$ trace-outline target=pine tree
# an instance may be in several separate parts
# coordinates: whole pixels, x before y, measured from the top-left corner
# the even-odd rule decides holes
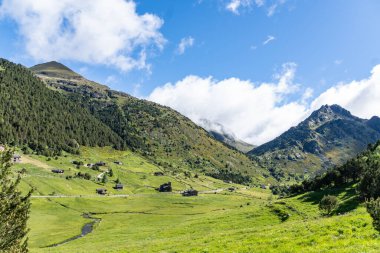
[[[10,149],[0,153],[0,252],[4,252],[21,253],[28,252],[27,243],[27,235],[28,231],[27,226],[27,221],[29,217],[31,190],[26,196],[22,196],[20,191],[17,189],[21,179],[20,174],[16,179],[12,176],[11,167],[11,160],[13,153]]]
[[[106,174],[104,174],[102,178],[102,183],[105,184],[108,182],[108,178]]]

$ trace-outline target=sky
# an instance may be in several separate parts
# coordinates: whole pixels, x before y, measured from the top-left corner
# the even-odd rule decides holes
[[[380,11],[380,1],[374,0],[201,0],[59,0],[0,0],[0,56],[28,67],[51,60],[59,61],[87,78],[131,94],[169,106],[201,125],[204,119],[221,124],[235,134],[237,138],[256,145],[269,141],[304,119],[314,110],[325,104],[339,104],[358,116],[365,118],[380,114]]]

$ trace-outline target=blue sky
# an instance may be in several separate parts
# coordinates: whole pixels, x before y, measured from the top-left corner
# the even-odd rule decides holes
[[[128,1],[134,6],[126,6],[126,1],[120,0],[105,1],[99,0],[87,2],[99,8],[90,11],[90,6],[70,0],[64,0],[62,4],[41,0],[2,0],[0,12],[0,56],[28,66],[48,60],[60,61],[88,78],[140,97],[144,97],[173,107],[196,121],[203,116],[183,108],[167,96],[177,96],[174,88],[188,77],[195,76],[192,82],[199,82],[211,77],[209,86],[219,86],[221,81],[236,79],[240,82],[248,81],[251,86],[257,88],[266,83],[278,87],[282,75],[289,72],[291,76],[286,87],[293,92],[274,91],[277,97],[269,107],[276,109],[295,103],[303,107],[289,113],[292,119],[281,127],[274,128],[269,135],[258,131],[269,122],[263,121],[253,129],[248,129],[237,136],[251,142],[263,142],[298,122],[318,104],[319,97],[339,83],[350,84],[355,80],[371,79],[370,71],[380,62],[380,0],[319,0],[315,1],[297,0],[142,0]],[[109,10],[111,14],[104,14],[104,20],[97,26],[76,28],[75,16],[79,11],[94,16],[97,10]],[[243,123],[236,125],[230,122],[237,119],[224,120],[221,111],[208,116],[226,125],[236,133]],[[363,117],[377,113],[372,110],[360,111],[354,107],[350,101],[343,101],[342,104]],[[83,31],[73,42],[64,37],[66,30]],[[114,36],[113,31],[124,36],[109,42],[105,39],[97,44],[97,38]],[[141,22],[130,30],[122,30],[132,24],[131,20]],[[162,90],[163,85],[169,83],[173,86],[171,92]],[[59,22],[55,30],[46,24]],[[34,10],[40,20],[33,19],[33,15],[28,16]],[[102,56],[102,49],[113,51]],[[151,14],[149,19],[142,18],[145,13]],[[45,37],[49,38],[45,44],[39,41]],[[182,50],[178,49],[182,39],[183,43]],[[52,9],[58,10],[55,15],[51,13]],[[229,85],[240,86],[231,81]],[[252,115],[246,112],[241,115]]]

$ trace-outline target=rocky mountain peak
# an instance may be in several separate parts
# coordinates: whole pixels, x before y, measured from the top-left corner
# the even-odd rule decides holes
[[[324,105],[319,109],[313,112],[313,113],[302,123],[308,127],[308,128],[313,129],[317,128],[324,124],[333,120],[340,119],[348,119],[357,120],[359,119],[354,116],[347,110],[338,105],[334,104],[335,105]]]
[[[39,64],[32,67],[29,69],[38,75],[42,75],[46,76],[62,78],[74,79],[78,79],[83,78],[83,77],[66,66],[61,63],[55,61],[52,61],[40,64]]]

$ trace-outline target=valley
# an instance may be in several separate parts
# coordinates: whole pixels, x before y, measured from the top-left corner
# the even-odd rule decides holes
[[[10,148],[14,150],[12,178],[20,177],[18,188],[24,195],[33,190],[30,200],[30,217],[27,224],[30,252],[248,252],[376,252],[380,250],[379,235],[358,189],[362,189],[358,174],[366,172],[366,164],[376,171],[380,150],[379,144],[366,147],[380,138],[378,117],[367,120],[358,118],[339,106],[323,106],[304,121],[272,141],[254,148],[246,154],[237,149],[236,144],[247,149],[253,147],[238,140],[226,131],[221,135],[216,132],[208,132],[177,112],[167,107],[112,91],[107,87],[90,81],[57,62],[38,65],[31,69],[39,73],[33,73],[21,66],[2,59],[5,71],[0,72],[2,88],[0,106],[2,117],[1,149]],[[337,198],[337,206],[328,216],[318,208],[323,197],[330,194]],[[195,192],[194,196],[184,196],[189,192]],[[34,93],[28,97],[26,89]],[[342,168],[350,167],[350,174]],[[77,88],[68,89],[68,85]]]
[[[380,248],[375,231],[372,227],[371,220],[364,207],[357,201],[354,186],[349,184],[342,188],[315,193],[308,193],[298,196],[279,200],[267,190],[226,183],[209,177],[201,176],[195,178],[163,170],[143,158],[128,151],[117,151],[106,148],[81,148],[81,155],[65,154],[56,160],[33,155],[14,165],[14,170],[27,169],[22,178],[22,188],[25,192],[31,186],[35,188],[32,199],[29,240],[31,252],[216,252],[225,252],[226,247],[229,251],[244,252],[284,252],[320,252],[332,250],[336,252],[377,252]],[[341,203],[336,216],[324,217],[319,214],[318,204],[323,195],[331,192],[339,198]],[[107,165],[101,170],[112,169],[114,174],[104,185],[95,179],[98,172],[81,165],[78,170],[72,161],[94,162],[103,160]],[[57,246],[50,247],[80,234],[83,226],[90,221],[82,216],[89,215],[99,221],[94,223],[92,232],[82,237]],[[154,188],[167,181],[172,181],[173,193],[158,193]],[[86,172],[92,175],[92,180],[78,179],[65,179],[69,175],[73,175],[78,172]],[[200,192],[198,197],[183,197],[179,192],[192,187]],[[124,190],[113,190],[117,177],[124,184]],[[103,196],[95,193],[95,189],[100,187],[108,189],[109,193]],[[54,175],[49,168],[62,168],[66,172],[62,175]],[[153,176],[156,171],[163,171],[165,176]],[[286,214],[284,218],[278,214],[278,210]],[[113,161],[120,161],[123,165],[115,165]],[[209,191],[223,189],[214,193]],[[237,190],[228,191],[232,187]]]
[[[0,0],[0,253],[380,253],[380,33],[376,32],[380,23],[380,0],[357,1],[235,0],[138,0],[66,0],[58,1],[36,0]]]

